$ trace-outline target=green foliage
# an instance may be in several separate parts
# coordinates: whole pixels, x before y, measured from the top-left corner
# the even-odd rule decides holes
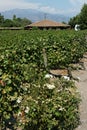
[[[9,19],[8,19],[4,20],[4,21],[2,26],[7,27],[13,27],[14,25],[13,21]]]
[[[80,24],[80,23],[79,19],[80,15],[77,15],[72,18],[70,18],[69,25],[71,25],[71,28],[74,28],[76,24]]]
[[[20,113],[21,114],[22,111],[24,111],[24,114],[22,118],[21,119],[21,115],[20,115],[19,116],[19,121],[20,127],[24,122],[25,126],[24,129],[27,130],[27,129],[34,130],[45,130],[43,129],[52,130],[59,130],[65,129],[70,130],[70,129],[72,130],[78,125],[79,121],[79,113],[77,112],[78,110],[78,105],[77,105],[79,102],[77,95],[77,93],[74,93],[74,85],[72,82],[68,82],[62,79],[61,80],[57,80],[54,84],[46,84],[38,86],[38,85],[31,86],[28,84],[23,84],[25,85],[21,87],[27,86],[28,97],[24,96],[22,102],[18,103],[20,104]],[[25,100],[26,98],[26,102]],[[27,103],[27,107],[26,105]]]
[[[87,4],[84,4],[81,10],[80,17],[80,24],[82,29],[87,29],[87,14],[86,16],[87,12]]]
[[[4,21],[4,16],[2,15],[1,14],[0,12],[0,25],[1,27]]]
[[[86,34],[82,32],[62,31],[42,31],[38,30],[28,31],[7,31],[1,31],[0,36],[0,120],[1,130],[8,128],[13,129],[17,129],[17,127],[21,126],[23,130],[72,130],[79,125],[79,113],[78,111],[79,97],[76,91],[75,85],[72,81],[68,81],[64,79],[58,79],[51,83],[48,79],[45,79],[46,69],[44,64],[43,51],[43,47],[46,51],[47,61],[47,65],[48,69],[55,68],[61,68],[68,67],[70,63],[78,61],[83,55],[87,46],[85,39]]]
[[[87,12],[87,4],[84,4],[79,14],[70,19],[69,23],[73,29],[77,23],[78,24],[80,25],[80,29],[87,29],[87,14],[86,16]]]
[[[7,27],[23,27],[31,23],[31,21],[29,19],[25,18],[17,18],[16,15],[13,15],[13,19],[4,19],[4,15],[3,17],[0,13],[0,26]]]
[[[46,52],[47,62],[48,69],[54,68],[64,68],[68,67],[70,63],[75,63],[79,61],[83,56],[84,52],[85,52],[87,47],[87,43],[85,37],[86,34],[82,32],[62,31],[42,31],[38,30],[34,31],[17,31],[15,32],[9,31],[8,35],[6,31],[2,32],[0,40],[1,46],[1,48],[6,49],[17,50],[17,52],[19,47],[20,53],[18,51],[18,55],[20,54],[24,56],[25,59],[28,58],[28,62],[34,61],[36,63],[42,68],[44,68],[43,50],[43,48],[44,48]],[[10,34],[10,38],[9,36]]]

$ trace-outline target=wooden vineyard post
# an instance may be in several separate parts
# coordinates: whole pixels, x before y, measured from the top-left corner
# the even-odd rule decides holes
[[[43,55],[44,65],[47,71],[47,56],[45,48],[43,48],[42,53],[43,51]]]

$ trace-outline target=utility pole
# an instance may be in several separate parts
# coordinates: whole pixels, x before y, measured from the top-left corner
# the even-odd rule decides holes
[[[44,13],[44,19],[45,21],[47,17],[47,13]]]

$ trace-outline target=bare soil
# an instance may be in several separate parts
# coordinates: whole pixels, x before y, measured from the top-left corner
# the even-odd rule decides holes
[[[77,70],[72,72],[72,75],[75,77],[79,78],[79,82],[75,81],[75,83],[79,92],[80,92],[82,102],[81,100],[81,102],[79,108],[80,114],[80,118],[81,124],[78,126],[79,127],[74,130],[87,130],[87,54],[83,56],[85,57],[81,60],[85,63],[84,64],[85,70]]]

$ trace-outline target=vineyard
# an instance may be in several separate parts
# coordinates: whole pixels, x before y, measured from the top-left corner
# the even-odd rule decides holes
[[[70,65],[73,64],[78,63],[83,56],[87,49],[87,43],[86,39],[87,31],[81,31],[77,32],[70,30],[63,31],[47,30],[49,31],[43,30],[44,31],[37,30],[33,30],[29,31],[25,30],[13,30],[15,31],[9,30],[0,31],[0,94],[0,129],[5,130],[8,128],[12,130],[17,130],[20,126],[22,130],[74,130],[78,126],[79,122],[79,116],[78,107],[80,100],[79,95],[76,91],[75,83],[71,80],[64,79],[63,77],[59,78],[58,77],[54,80],[50,82],[50,78],[45,77],[52,69],[56,70],[57,69],[66,69],[70,68]]]

